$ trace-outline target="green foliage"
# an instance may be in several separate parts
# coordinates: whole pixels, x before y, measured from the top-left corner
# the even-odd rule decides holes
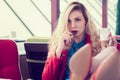
[[[117,6],[117,10],[116,23],[116,33],[114,34],[119,35],[120,35],[120,0],[118,0]]]

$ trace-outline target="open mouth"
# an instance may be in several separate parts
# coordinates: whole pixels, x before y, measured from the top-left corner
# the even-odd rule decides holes
[[[70,32],[74,35],[78,34],[77,33],[77,32],[78,31],[74,30]]]

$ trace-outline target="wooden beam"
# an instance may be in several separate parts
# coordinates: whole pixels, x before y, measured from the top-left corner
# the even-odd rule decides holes
[[[103,28],[108,27],[107,24],[108,23],[107,20],[107,0],[102,0],[102,26]]]
[[[53,32],[56,26],[59,15],[60,11],[59,6],[59,0],[51,0],[51,22],[52,32]]]

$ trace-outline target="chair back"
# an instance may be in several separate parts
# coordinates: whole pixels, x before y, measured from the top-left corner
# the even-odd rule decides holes
[[[27,42],[25,43],[24,44],[24,45],[26,53],[26,58],[28,59],[26,59],[28,63],[29,70],[30,76],[31,79],[36,80],[42,80],[42,75],[41,77],[42,73],[44,67],[45,61],[47,57],[48,49],[48,43],[46,42]]]
[[[15,80],[21,80],[22,79],[21,74],[20,68],[19,65],[19,60],[18,51],[16,43],[12,40],[8,39],[0,39],[0,78],[10,79]]]

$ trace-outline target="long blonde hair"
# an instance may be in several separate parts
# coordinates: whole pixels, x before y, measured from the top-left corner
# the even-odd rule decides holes
[[[66,32],[68,20],[68,17],[71,11],[76,10],[80,10],[82,13],[86,21],[86,33],[90,35],[92,43],[93,49],[93,54],[94,52],[93,56],[94,55],[99,52],[99,49],[98,44],[99,46],[98,41],[99,41],[98,38],[97,30],[89,14],[87,10],[84,6],[84,5],[78,2],[73,2],[69,4],[64,13],[61,14],[58,21],[56,28],[53,33],[49,44],[49,51],[50,51],[48,55],[49,56],[51,56],[56,50],[58,45],[59,37],[63,35],[62,34],[65,30]]]

